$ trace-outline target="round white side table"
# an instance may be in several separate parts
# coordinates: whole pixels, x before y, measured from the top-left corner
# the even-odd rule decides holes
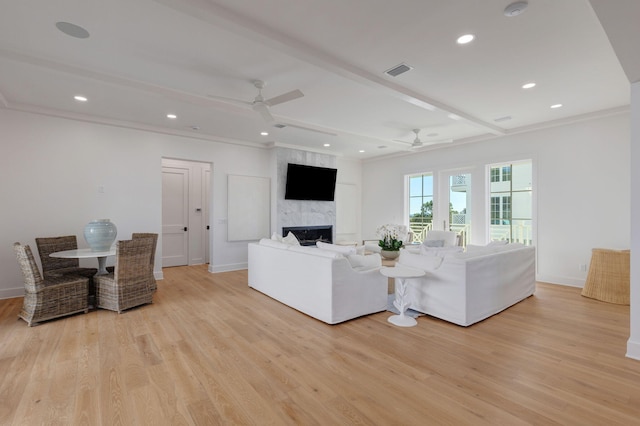
[[[411,327],[417,325],[417,321],[413,318],[406,315],[406,310],[409,306],[409,302],[406,297],[406,278],[416,278],[425,275],[425,271],[420,269],[412,268],[401,265],[397,265],[394,267],[384,267],[380,269],[381,274],[387,277],[395,279],[395,298],[394,305],[400,313],[399,315],[393,315],[387,319],[392,324],[403,327]]]

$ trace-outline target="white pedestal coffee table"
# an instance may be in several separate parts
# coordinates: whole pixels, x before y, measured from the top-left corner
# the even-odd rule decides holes
[[[396,265],[395,267],[384,267],[380,269],[381,274],[387,277],[395,279],[395,298],[394,305],[400,313],[399,315],[393,315],[387,319],[392,324],[403,327],[409,327],[417,325],[417,321],[413,318],[405,315],[409,302],[406,297],[406,278],[415,278],[425,275],[425,271],[400,265]]]

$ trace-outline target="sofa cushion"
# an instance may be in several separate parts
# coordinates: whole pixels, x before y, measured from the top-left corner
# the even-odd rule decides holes
[[[261,245],[275,248],[284,249],[288,249],[289,245],[284,243],[280,241],[264,238],[259,241],[260,246]]]
[[[336,252],[346,255],[353,255],[357,254],[356,247],[352,246],[343,246],[326,243],[319,241],[315,243],[319,249]]]
[[[457,245],[457,236],[456,232],[452,231],[434,230],[429,230],[426,235],[426,240],[444,240],[444,245],[445,247],[449,246],[453,246]]]
[[[332,251],[318,249],[317,247],[309,246],[303,246],[300,245],[296,246],[289,246],[289,251],[293,251],[323,257],[335,259],[344,258],[344,255],[340,253]]]
[[[348,255],[347,258],[353,269],[359,271],[364,271],[377,268],[381,266],[382,264],[380,255],[376,253],[368,255],[362,255],[358,254]]]
[[[442,262],[443,258],[439,256],[427,255],[412,253],[408,251],[402,250],[400,256],[398,263],[402,264],[406,266],[412,267],[424,270],[434,270],[438,268]]]
[[[424,240],[422,244],[423,245],[426,247],[443,247],[444,245],[444,240]]]
[[[420,249],[419,251],[421,255],[430,256],[434,256],[445,257],[451,254],[463,252],[463,247],[459,246],[435,247],[427,247],[423,245],[420,245]]]

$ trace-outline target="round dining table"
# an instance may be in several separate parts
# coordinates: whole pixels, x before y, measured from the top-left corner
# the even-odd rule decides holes
[[[106,251],[94,251],[89,248],[75,249],[56,252],[50,254],[51,257],[64,258],[76,258],[80,259],[85,258],[98,258],[98,270],[96,275],[104,275],[108,274],[106,267],[106,259],[110,256],[115,256],[116,252],[115,246]]]

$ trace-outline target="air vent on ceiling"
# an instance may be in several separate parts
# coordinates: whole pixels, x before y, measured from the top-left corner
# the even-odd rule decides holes
[[[281,124],[277,123],[276,125],[275,123],[273,127],[282,129],[283,128],[287,127],[286,126],[285,124]]]
[[[402,63],[384,72],[387,74],[393,77],[397,77],[397,76],[406,72],[414,68],[412,67],[407,65],[403,63]]]

